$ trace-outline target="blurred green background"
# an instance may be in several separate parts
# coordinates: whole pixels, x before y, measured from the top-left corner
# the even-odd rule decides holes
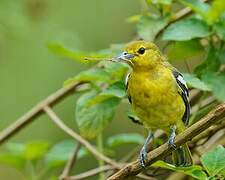
[[[87,50],[96,50],[108,48],[110,44],[131,41],[135,34],[135,28],[134,24],[127,23],[126,19],[132,15],[140,13],[144,1],[116,0],[112,1],[106,0],[65,0],[0,0],[0,92],[1,96],[0,105],[0,117],[1,121],[0,126],[1,130],[5,128],[30,109],[38,102],[57,90],[62,87],[63,82],[68,78],[73,76],[89,66],[79,64],[65,58],[60,58],[49,52],[46,46],[47,42],[61,42],[67,46],[74,49]],[[60,130],[45,116],[41,117],[24,129],[15,137],[9,140],[15,142],[26,142],[32,140],[47,140],[54,143],[66,138],[65,134]],[[112,134],[116,132],[136,132],[141,129],[128,121],[124,114],[123,108],[120,108],[116,119],[106,130],[107,134]],[[77,127],[74,119],[75,97],[71,97],[66,99],[55,107],[56,111],[63,120],[73,128]],[[0,165],[0,179],[24,179],[20,173],[11,167],[4,165]],[[82,162],[79,166],[82,170]],[[84,164],[88,167],[86,161]],[[91,168],[93,165],[89,163]]]

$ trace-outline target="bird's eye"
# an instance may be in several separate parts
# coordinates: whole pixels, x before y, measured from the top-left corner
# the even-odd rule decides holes
[[[142,47],[137,51],[139,54],[144,54],[145,53],[145,49],[146,48]]]

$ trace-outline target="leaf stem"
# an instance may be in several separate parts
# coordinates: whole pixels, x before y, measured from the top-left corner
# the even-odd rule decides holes
[[[97,146],[100,153],[103,153],[104,149],[103,144],[103,139],[102,132],[98,134],[97,139]],[[98,161],[99,167],[105,166],[104,165],[104,161],[102,159],[98,159]],[[104,180],[105,178],[104,172],[101,172],[99,175],[99,180]]]

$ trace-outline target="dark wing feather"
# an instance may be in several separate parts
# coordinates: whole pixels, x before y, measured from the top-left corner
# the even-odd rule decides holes
[[[182,118],[183,121],[186,126],[187,126],[189,122],[190,112],[189,94],[189,93],[185,80],[183,78],[182,74],[175,70],[173,70],[173,75],[176,80],[178,87],[179,85],[180,90],[179,92],[184,102],[185,106],[185,112]]]
[[[134,118],[134,117],[128,115],[128,118],[132,120],[132,122],[142,125],[143,125],[139,120]],[[125,82],[126,92],[128,88],[128,85],[130,74],[127,74],[125,81]],[[131,105],[132,103],[131,96],[128,94],[127,95],[128,99],[130,103]]]

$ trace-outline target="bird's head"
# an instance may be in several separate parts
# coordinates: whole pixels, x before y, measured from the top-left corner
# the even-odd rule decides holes
[[[123,53],[117,57],[118,61],[124,61],[128,63],[133,69],[142,68],[153,68],[158,64],[163,61],[164,58],[163,57],[160,52],[158,48],[155,44],[149,42],[143,41],[136,41],[129,43],[125,48]]]

